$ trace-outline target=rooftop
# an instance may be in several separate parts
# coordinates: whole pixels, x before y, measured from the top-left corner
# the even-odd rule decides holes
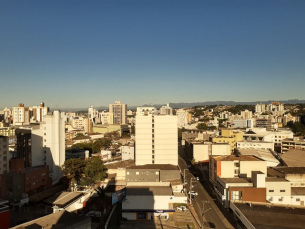
[[[76,200],[83,196],[83,193],[79,192],[62,192],[57,194],[56,194],[53,196],[44,201],[44,203],[49,204],[47,205],[55,206],[55,205],[61,208],[63,208]]]
[[[242,155],[252,155],[260,158],[266,161],[277,163],[280,163],[273,155],[270,151],[271,150],[259,149],[238,149],[239,153]]]
[[[299,195],[304,196],[305,194],[305,187],[291,187],[291,195]]]
[[[231,155],[223,155],[221,156],[211,156],[217,161],[262,161],[262,160],[254,156],[244,155],[239,156]]]
[[[144,196],[142,195],[149,196],[169,196],[173,195],[172,190],[173,189],[169,186],[128,186],[130,187],[126,187],[126,193],[127,197],[129,195],[133,196],[136,195]]]
[[[116,169],[123,168],[127,169],[126,168],[135,164],[134,160],[126,160],[117,162],[111,163],[109,163],[105,164],[105,165],[108,170],[111,169]]]
[[[280,177],[266,177],[266,182],[290,182],[284,178]]]
[[[276,170],[280,172],[280,173],[289,174],[305,174],[305,167],[274,167],[274,170]]]
[[[168,164],[149,164],[145,165],[133,165],[128,167],[128,169],[152,169],[169,170],[178,170],[178,167],[174,165]]]
[[[235,205],[250,222],[256,229],[297,229],[304,228],[305,222],[305,208],[301,208],[285,206],[276,206],[269,204],[251,204],[251,207],[249,204],[243,203],[234,202]]]
[[[235,177],[237,178],[219,178],[222,180],[226,183],[252,183],[252,182],[250,178],[241,178]]]
[[[12,228],[13,229],[27,228],[32,229],[44,228],[46,229],[73,228],[73,225],[78,225],[78,227],[81,222],[91,225],[91,221],[90,217],[84,216],[78,216],[77,214],[73,213],[64,210],[56,213],[50,214],[46,216],[24,223]]]
[[[294,149],[290,149],[292,150],[289,150],[281,156],[282,159],[287,166],[294,167],[305,167],[305,150]]]

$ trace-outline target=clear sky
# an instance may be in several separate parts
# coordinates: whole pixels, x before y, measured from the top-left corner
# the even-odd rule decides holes
[[[0,108],[15,106],[21,102],[28,106],[39,105],[41,101],[51,108],[105,106],[118,100],[129,105],[142,105],[146,103],[191,102],[226,100],[243,101],[305,99],[305,0],[235,0],[230,1],[154,0],[106,0],[91,1],[65,0],[0,0]]]

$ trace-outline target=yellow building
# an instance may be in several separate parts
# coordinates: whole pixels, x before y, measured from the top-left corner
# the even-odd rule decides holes
[[[103,134],[111,132],[118,131],[121,137],[123,132],[128,132],[129,130],[128,125],[112,124],[108,125],[97,125],[93,126],[93,132],[95,133],[99,133]]]
[[[243,140],[243,133],[241,132],[229,130],[228,129],[226,130],[222,130],[221,135],[221,136],[214,137],[212,138],[212,142],[217,143],[226,143],[230,145],[231,152],[234,152],[234,150],[236,147],[236,143]]]

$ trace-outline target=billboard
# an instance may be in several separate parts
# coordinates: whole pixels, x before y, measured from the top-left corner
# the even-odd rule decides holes
[[[114,204],[118,202],[119,201],[121,201],[125,199],[126,197],[126,188],[122,188],[124,189],[119,190],[114,193],[112,193],[112,204]]]

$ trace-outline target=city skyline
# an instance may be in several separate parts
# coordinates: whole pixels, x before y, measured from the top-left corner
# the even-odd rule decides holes
[[[152,103],[157,104],[205,101],[253,101],[305,99],[302,89],[305,82],[305,14],[305,1],[230,1],[194,1],[190,2],[180,1],[95,1],[86,2],[66,0],[68,1],[34,1],[28,2],[0,1],[0,25],[2,29],[2,36],[0,44],[0,93],[1,101],[0,108],[11,108],[23,102],[27,106],[37,106],[43,101],[49,108],[78,108],[106,106],[120,100],[129,106],[136,106]]]

